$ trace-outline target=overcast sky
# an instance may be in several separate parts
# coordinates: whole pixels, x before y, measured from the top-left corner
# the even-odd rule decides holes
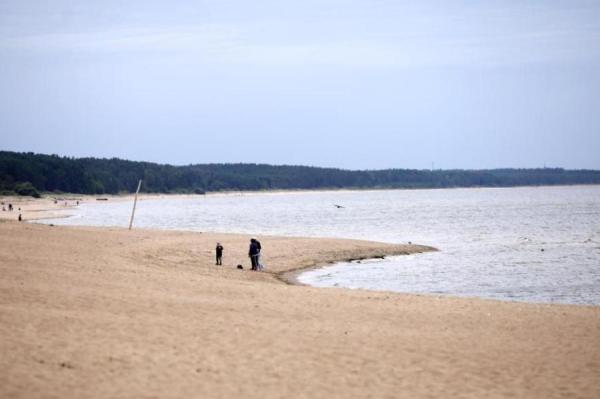
[[[0,0],[0,149],[78,156],[114,157],[177,164],[220,162],[247,162],[328,166],[356,169],[405,168],[478,168],[551,166],[600,169],[600,1],[542,1],[258,0],[154,1]]]

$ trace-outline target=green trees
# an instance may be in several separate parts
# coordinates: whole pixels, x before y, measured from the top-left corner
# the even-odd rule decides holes
[[[394,169],[371,171],[354,171],[331,168],[320,168],[304,166],[276,166],[260,164],[202,164],[183,166],[162,165],[153,163],[128,161],[115,158],[109,159],[60,157],[56,155],[49,155],[0,151],[0,193],[18,193],[22,195],[40,195],[37,191],[91,194],[114,194],[134,191],[140,178],[145,180],[141,191],[167,193],[171,192],[188,193],[203,193],[209,191],[237,190],[304,189],[348,188],[430,188],[486,186],[495,187],[530,185],[585,184],[600,184],[600,171],[586,170],[566,170],[557,168],[473,170],[424,170]]]
[[[40,198],[41,196],[40,194],[33,185],[29,182],[21,182],[23,183],[19,183],[15,184],[14,191],[17,194],[23,196],[31,196],[36,198]]]

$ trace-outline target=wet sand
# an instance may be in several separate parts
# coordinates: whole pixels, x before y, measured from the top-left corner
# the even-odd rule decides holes
[[[257,398],[305,397],[475,397],[600,397],[600,307],[529,304],[341,289],[321,289],[286,284],[280,277],[287,271],[339,260],[420,251],[428,248],[349,240],[261,237],[267,273],[234,269],[239,262],[248,268],[247,248],[248,236],[206,233],[47,226],[0,220],[0,397],[57,397],[90,398],[113,397],[234,397]],[[225,246],[224,267],[214,266],[214,247],[217,240]]]

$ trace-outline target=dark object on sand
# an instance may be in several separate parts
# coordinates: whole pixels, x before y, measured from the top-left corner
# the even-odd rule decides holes
[[[243,270],[243,266],[240,264],[238,264],[237,267],[237,269]]]
[[[18,216],[18,221],[22,221],[22,216],[20,213]]]
[[[336,204],[334,204],[335,207],[339,209],[341,208],[345,208],[343,206]]]
[[[97,201],[108,201],[108,198],[96,198]]]

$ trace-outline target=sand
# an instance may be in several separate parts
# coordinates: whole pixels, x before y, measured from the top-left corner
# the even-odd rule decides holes
[[[235,270],[236,264],[250,265],[246,255],[248,236],[203,233],[46,226],[0,220],[0,398],[61,397],[78,398],[133,397],[178,398],[186,397],[223,398],[473,397],[569,397],[600,398],[600,307],[545,305],[341,289],[321,289],[287,284],[282,278],[285,272],[336,260],[420,251],[428,248],[347,240],[261,237],[268,273]],[[224,267],[214,266],[213,249],[217,240],[225,246]]]
[[[17,221],[20,213],[24,221],[27,221],[51,218],[59,218],[69,216],[70,214],[69,210],[76,206],[78,200],[83,199],[80,197],[59,197],[60,201],[57,199],[47,197],[39,199],[34,199],[31,197],[20,197],[0,197],[0,221],[5,220],[10,220]],[[9,212],[8,207],[9,203],[13,205],[13,210]]]

